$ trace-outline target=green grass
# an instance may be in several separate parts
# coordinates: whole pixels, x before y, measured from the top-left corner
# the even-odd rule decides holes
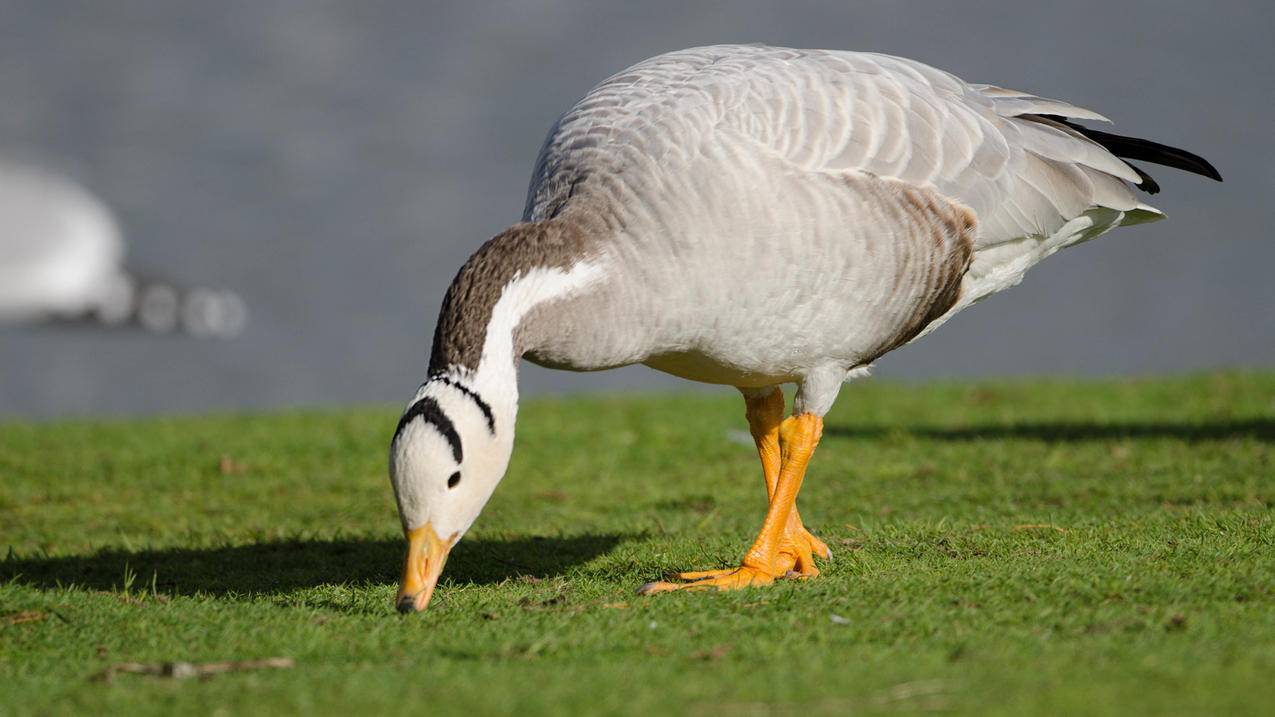
[[[743,404],[732,394],[533,400],[524,405],[513,466],[489,507],[455,552],[428,613],[402,617],[390,609],[403,548],[384,465],[394,409],[0,427],[0,590],[0,712],[459,714],[846,714],[942,711],[976,714],[1223,714],[1267,711],[1275,653],[1275,375],[1230,373],[1167,380],[900,385],[868,382],[847,387],[828,424],[800,500],[807,523],[836,553],[821,578],[732,593],[635,597],[633,589],[669,570],[720,566],[737,561],[761,521],[765,493],[752,450],[738,442]],[[91,678],[114,661],[209,661],[292,656],[294,669],[231,673],[202,681],[120,674],[109,684]]]

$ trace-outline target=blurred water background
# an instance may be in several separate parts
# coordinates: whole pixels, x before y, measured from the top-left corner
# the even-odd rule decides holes
[[[132,270],[186,284],[230,287],[245,299],[252,320],[234,340],[203,340],[67,325],[0,329],[0,417],[194,412],[405,400],[424,375],[436,308],[455,269],[479,244],[519,218],[532,162],[549,125],[595,82],[647,56],[694,45],[740,42],[882,51],[927,61],[962,77],[1065,99],[1113,117],[1117,130],[1185,147],[1212,159],[1228,181],[1223,185],[1170,170],[1152,171],[1165,190],[1153,200],[1171,219],[1118,232],[1050,259],[1021,286],[967,311],[928,338],[882,359],[877,375],[905,378],[1031,374],[1146,374],[1228,366],[1270,366],[1275,355],[1275,244],[1270,237],[1275,176],[1270,129],[1275,100],[1275,5],[1268,2],[844,2],[589,2],[582,0],[483,2],[220,0],[216,2],[0,0],[0,159],[19,160],[64,174],[92,191],[116,213]],[[588,375],[524,369],[525,392],[691,387],[641,367]]]

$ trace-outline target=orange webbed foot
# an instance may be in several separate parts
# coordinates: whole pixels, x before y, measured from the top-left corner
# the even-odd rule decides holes
[[[815,577],[821,573],[814,561],[815,556],[827,559],[831,553],[824,543],[803,528],[798,532],[785,535],[773,562],[764,568],[747,564],[731,568],[696,571],[686,571],[674,573],[669,581],[658,581],[645,584],[638,591],[642,596],[679,590],[729,590],[768,585],[779,579],[799,579]]]

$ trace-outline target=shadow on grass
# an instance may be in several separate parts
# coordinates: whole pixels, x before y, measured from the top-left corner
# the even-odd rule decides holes
[[[1196,423],[1174,422],[1097,423],[1091,422],[1029,422],[999,425],[987,424],[962,427],[905,426],[827,426],[822,434],[826,437],[851,438],[878,438],[897,433],[908,434],[924,439],[946,441],[974,441],[994,439],[1022,439],[1055,442],[1068,442],[1166,438],[1192,442],[1202,442],[1246,438],[1253,438],[1266,442],[1275,442],[1275,420],[1252,419],[1236,421],[1220,421]]]
[[[133,590],[149,589],[153,574],[160,594],[274,594],[325,584],[397,582],[407,547],[401,539],[388,540],[296,540],[207,549],[180,548],[136,551],[106,550],[87,556],[44,558],[11,558],[0,561],[0,582],[13,582],[46,589],[72,585],[97,590],[121,590],[127,571],[137,576]],[[633,535],[598,534],[567,537],[539,537],[504,539],[474,539],[460,542],[448,561],[443,580],[461,584],[488,584],[523,575],[544,578],[556,576],[603,554]]]

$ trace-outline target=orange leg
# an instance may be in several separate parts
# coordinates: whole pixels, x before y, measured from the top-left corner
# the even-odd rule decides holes
[[[807,465],[821,434],[822,418],[813,414],[794,416],[782,421],[783,395],[777,390],[762,398],[746,397],[748,419],[758,450],[767,484],[769,507],[762,529],[739,567],[725,570],[680,573],[677,577],[693,582],[683,583],[658,582],[645,585],[639,592],[646,594],[682,589],[727,589],[766,584],[783,577],[812,577],[818,573],[812,556],[829,557],[827,546],[806,531],[796,510],[795,502]]]
[[[761,400],[746,399],[748,406],[747,415],[762,463],[769,499],[773,501],[785,453],[786,440],[781,441],[780,430],[784,405],[781,391],[777,390]],[[828,560],[832,555],[825,543],[810,533],[803,524],[794,501],[784,535],[784,540],[779,552],[794,563],[788,569],[806,577],[813,577],[820,571],[814,566],[813,555]]]
[[[760,397],[745,394],[746,416],[761,462],[769,502],[773,498],[782,464],[782,452],[779,431],[783,417],[784,401],[782,392],[777,388],[772,392]],[[803,577],[813,577],[819,572],[813,561],[814,556],[829,560],[832,554],[826,544],[807,530],[803,524],[796,506],[794,504],[786,530],[780,553],[787,566],[783,574],[794,572]],[[735,568],[713,570],[680,572],[675,575],[679,580],[699,580],[733,572]]]

